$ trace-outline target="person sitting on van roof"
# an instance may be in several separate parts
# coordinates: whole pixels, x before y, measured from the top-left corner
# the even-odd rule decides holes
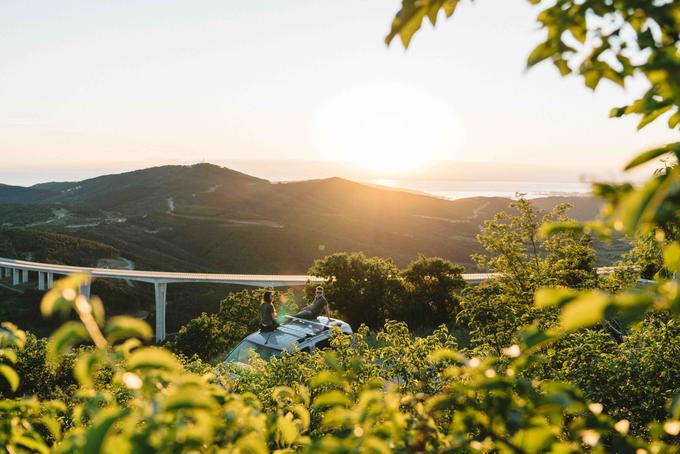
[[[261,318],[260,323],[260,330],[265,332],[270,331],[274,331],[279,326],[276,320],[277,314],[276,310],[272,302],[272,291],[266,291],[263,296],[260,306],[260,314]]]
[[[324,313],[328,317],[330,317],[330,313],[329,304],[325,297],[323,293],[324,291],[323,287],[319,286],[316,289],[316,293],[313,302],[294,315],[294,317],[300,318],[308,320],[313,320],[315,319]]]

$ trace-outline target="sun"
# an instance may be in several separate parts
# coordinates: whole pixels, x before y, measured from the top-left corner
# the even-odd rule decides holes
[[[324,159],[345,161],[379,176],[391,176],[408,173],[419,168],[429,161],[441,159],[455,159],[462,136],[459,120],[451,107],[427,91],[398,84],[387,83],[356,86],[342,92],[327,101],[316,117],[316,150]]]

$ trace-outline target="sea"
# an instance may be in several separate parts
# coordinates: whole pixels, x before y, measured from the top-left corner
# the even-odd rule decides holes
[[[578,181],[562,182],[538,181],[468,181],[441,179],[393,179],[383,178],[369,179],[353,178],[349,178],[368,184],[421,193],[452,200],[474,197],[493,197],[516,198],[521,194],[528,199],[553,196],[589,196],[591,188],[591,183]],[[114,173],[100,170],[76,170],[40,172],[20,171],[8,171],[0,168],[0,184],[28,186],[36,183],[50,181],[76,181],[108,173]],[[274,175],[265,173],[250,172],[250,174],[278,182],[287,182],[305,180],[313,178],[327,178],[332,175],[308,176]]]
[[[375,179],[365,181],[365,183],[392,188],[398,188],[431,195],[442,198],[453,200],[474,197],[501,197],[515,199],[521,195],[528,199],[557,196],[581,196],[585,197],[591,195],[591,183],[585,182],[542,182],[520,181],[461,181],[439,180],[395,179]]]

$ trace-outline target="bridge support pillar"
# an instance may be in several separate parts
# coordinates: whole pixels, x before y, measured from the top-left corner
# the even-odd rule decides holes
[[[90,297],[91,289],[91,282],[88,281],[87,283],[79,287],[78,292],[80,294],[88,298]]]
[[[45,286],[45,273],[43,272],[38,272],[38,290],[44,291],[46,289]]]
[[[10,268],[2,267],[2,268],[0,271],[2,272],[2,276],[0,276],[1,277],[10,277],[12,273]]]
[[[167,283],[154,283],[155,293],[155,307],[156,311],[155,318],[155,323],[156,327],[155,332],[155,339],[157,343],[164,341],[166,336],[166,305]]]
[[[50,272],[47,272],[47,287],[48,289],[52,289],[54,285],[54,274]]]
[[[22,282],[24,283],[28,283],[29,281],[29,270],[28,270],[24,269],[26,270],[22,270]]]
[[[20,282],[19,270],[15,268],[15,269],[12,270],[13,281],[13,285],[16,286],[18,286]]]

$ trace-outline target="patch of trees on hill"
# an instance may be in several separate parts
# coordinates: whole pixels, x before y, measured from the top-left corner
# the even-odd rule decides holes
[[[0,229],[0,255],[7,258],[26,259],[39,262],[80,266],[94,266],[99,258],[113,258],[121,255],[116,248],[103,243],[62,234],[52,233],[37,230],[21,229]]]

